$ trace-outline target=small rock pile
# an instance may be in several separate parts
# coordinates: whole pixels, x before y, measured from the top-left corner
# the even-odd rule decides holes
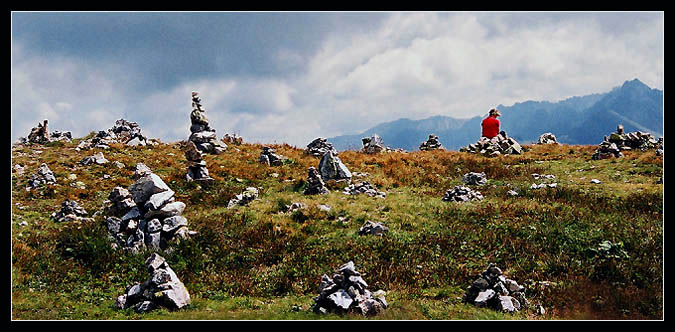
[[[359,230],[358,234],[361,235],[374,235],[383,236],[384,233],[389,231],[388,227],[387,227],[383,224],[379,222],[373,222],[369,220],[367,220],[364,224]]]
[[[166,249],[172,241],[179,241],[197,233],[188,229],[188,220],[181,215],[186,205],[182,202],[175,200],[173,191],[165,184],[163,180],[143,164],[138,164],[135,176],[136,182],[130,186],[128,191],[121,187],[114,188],[105,204],[106,221],[110,237],[115,248],[121,247],[135,254],[147,248],[153,250]]]
[[[490,263],[486,271],[482,272],[480,277],[474,281],[472,285],[468,287],[463,299],[463,301],[480,307],[488,307],[505,312],[513,312],[525,309],[529,306],[529,302],[525,296],[525,288],[521,286],[514,280],[505,278],[501,270],[495,264]]]
[[[538,184],[534,183],[530,186],[530,189],[538,189],[547,187],[550,188],[555,188],[557,187],[557,183],[542,183]]]
[[[218,141],[215,129],[210,128],[208,120],[205,114],[205,110],[201,105],[201,100],[198,93],[193,91],[192,94],[192,107],[193,109],[190,115],[191,122],[191,126],[190,128],[191,134],[188,140],[194,142],[199,150],[206,153],[219,154],[223,152],[227,147],[227,145],[221,141]]]
[[[102,152],[99,152],[91,156],[86,157],[79,162],[82,165],[87,166],[92,164],[96,164],[101,165],[108,163],[108,161],[104,156]]]
[[[307,181],[308,185],[303,193],[304,195],[327,194],[330,192],[326,187],[324,182],[321,176],[315,167],[309,167]]]
[[[58,211],[51,214],[50,217],[56,222],[82,222],[93,221],[93,218],[88,218],[86,217],[88,214],[86,210],[80,206],[77,202],[66,199],[61,205],[61,209]]]
[[[515,139],[508,137],[504,134],[501,133],[491,139],[482,136],[476,143],[460,148],[459,152],[464,152],[477,153],[488,157],[492,157],[504,154],[521,154],[524,150]]]
[[[326,152],[331,152],[336,155],[338,154],[337,150],[333,147],[332,143],[327,142],[327,139],[322,137],[318,137],[308,144],[306,149],[304,151],[305,154],[308,154],[316,157],[320,157],[324,156]]]
[[[38,123],[37,127],[32,128],[27,138],[20,138],[21,143],[31,143],[44,144],[50,142],[59,141],[70,142],[72,138],[71,132],[67,131],[66,132],[54,131],[50,133],[48,129],[48,121],[46,118],[42,123]]]
[[[644,133],[639,131],[628,133],[624,133],[624,128],[620,123],[617,127],[617,132],[612,134],[607,138],[606,136],[604,140],[616,144],[619,149],[626,150],[638,149],[643,151],[645,150],[657,148],[659,141],[649,133]]]
[[[162,256],[154,253],[146,260],[145,265],[150,275],[150,279],[142,283],[137,283],[127,287],[124,294],[118,297],[115,305],[117,309],[123,309],[132,308],[137,312],[141,313],[148,312],[160,306],[173,310],[182,309],[191,303],[190,296],[186,288]]]
[[[595,151],[591,158],[594,160],[598,160],[612,158],[620,158],[624,156],[617,144],[607,141],[603,141]]]
[[[262,150],[259,158],[259,162],[267,165],[268,166],[281,166],[287,158],[281,155],[276,154],[275,149],[265,146]]]
[[[544,174],[532,173],[531,175],[535,180],[544,179],[552,180],[556,178],[555,175],[550,174],[546,175]]]
[[[356,184],[351,184],[344,189],[343,194],[351,195],[364,194],[373,197],[382,198],[386,198],[386,193],[378,190],[372,185],[368,181],[364,181],[364,182]]]
[[[540,136],[537,142],[537,144],[558,144],[557,140],[555,136],[555,135],[549,132],[550,133],[545,133]]]
[[[227,133],[223,136],[222,140],[223,142],[236,145],[241,145],[243,142],[243,138],[240,136],[236,134],[231,134]]]
[[[481,200],[484,198],[480,192],[471,190],[470,188],[462,186],[455,186],[454,188],[447,190],[442,199],[442,201],[464,202],[469,201],[477,200]]]
[[[257,188],[253,187],[247,187],[245,191],[237,195],[228,202],[227,208],[230,209],[236,206],[241,206],[245,205],[254,200],[258,198],[259,192]]]
[[[418,148],[422,151],[425,151],[439,149],[445,149],[439,141],[438,138],[439,137],[434,134],[430,134],[427,141],[421,143],[420,147]]]
[[[372,293],[367,289],[368,285],[363,279],[358,271],[355,270],[354,263],[351,261],[339,268],[332,278],[324,274],[321,279],[319,287],[319,295],[314,298],[314,312],[323,314],[331,312],[340,314],[352,312],[356,313],[360,313],[366,316],[376,315],[383,312],[388,306],[385,297],[385,292],[381,290]]]
[[[304,209],[308,206],[304,203],[300,202],[295,202],[289,205],[285,205],[285,211],[283,212],[293,212],[297,210]]]
[[[54,184],[56,183],[56,180],[54,174],[45,163],[42,163],[37,172],[31,176],[29,180],[27,189],[36,188],[40,187],[41,185]]]
[[[393,149],[384,145],[382,138],[378,134],[374,134],[370,137],[366,137],[362,138],[362,142],[363,146],[361,152],[368,154],[375,154],[383,152],[404,152],[404,150],[399,148],[400,149]]]
[[[486,184],[487,182],[486,174],[484,172],[478,173],[474,172],[470,172],[463,175],[462,180],[462,182],[468,185],[477,185],[481,186]]]
[[[124,119],[118,119],[111,128],[105,131],[99,131],[96,136],[90,139],[81,141],[75,150],[84,150],[93,148],[108,149],[110,148],[110,144],[117,143],[125,144],[128,146],[139,146],[154,145],[158,144],[158,141],[154,139],[148,139],[142,135],[141,130],[138,123],[128,121]]]
[[[323,180],[326,181],[331,180],[335,180],[339,181],[342,180],[351,181],[352,175],[348,168],[344,165],[340,159],[334,152],[328,151],[323,156],[319,164],[319,171]]]
[[[209,182],[214,180],[209,176],[209,172],[206,166],[206,162],[202,158],[202,153],[198,150],[196,146],[192,141],[187,141],[186,147],[185,156],[188,162],[188,171],[186,175],[187,181]]]

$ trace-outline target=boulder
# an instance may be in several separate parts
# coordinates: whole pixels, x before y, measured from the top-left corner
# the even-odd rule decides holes
[[[129,190],[136,204],[143,203],[149,199],[152,195],[166,191],[170,190],[169,188],[160,177],[153,173],[140,177],[136,182],[130,186]]]
[[[324,154],[319,164],[319,170],[321,177],[324,181],[333,180],[346,180],[350,181],[352,177],[352,174],[346,166],[345,166],[337,155],[330,151]]]

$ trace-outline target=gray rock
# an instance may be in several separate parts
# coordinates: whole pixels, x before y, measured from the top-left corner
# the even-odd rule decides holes
[[[160,177],[155,174],[151,173],[140,178],[133,184],[131,185],[129,190],[132,196],[135,203],[138,204],[143,203],[149,199],[152,195],[166,191],[170,190],[169,188]]]
[[[126,295],[121,295],[119,296],[118,296],[115,303],[115,307],[118,309],[126,309]]]
[[[231,199],[228,203],[227,209],[229,209],[239,205],[245,205],[254,200],[258,198],[259,193],[257,188],[253,187],[247,187],[245,191],[240,194],[236,195],[235,198]]]
[[[325,184],[318,171],[313,167],[308,168],[308,174],[307,181],[308,185],[306,189],[305,189],[303,193],[304,195],[327,194],[330,192],[325,186]]]
[[[164,219],[162,229],[162,231],[168,233],[173,231],[177,229],[182,226],[187,226],[188,223],[186,218],[182,216],[178,215],[176,216],[175,216]]]
[[[497,304],[498,304],[499,311],[500,310],[504,312],[514,312],[518,310],[517,308],[516,310],[516,303],[519,309],[520,305],[515,299],[510,296],[499,296]]]
[[[145,264],[146,267],[149,273],[154,274],[155,270],[156,270],[160,268],[168,266],[166,263],[166,259],[154,252],[151,256],[146,259]]]
[[[121,219],[123,222],[128,220],[135,219],[136,219],[142,216],[141,215],[140,211],[137,206],[134,206],[131,210],[124,215]]]
[[[136,312],[141,313],[145,313],[153,310],[157,306],[151,301],[145,301],[137,303],[134,307],[133,307]]]
[[[550,133],[545,133],[540,136],[537,142],[537,144],[557,144],[556,136],[549,132]]]
[[[143,163],[138,163],[136,166],[134,175],[134,179],[139,179],[145,176],[152,174],[152,170],[147,166]]]
[[[107,217],[106,222],[109,232],[115,234],[120,232],[124,230],[121,229],[122,224],[122,220],[116,217]]]
[[[147,232],[150,233],[160,232],[162,229],[162,224],[157,218],[150,220],[147,225]]]
[[[420,147],[418,148],[422,151],[426,151],[440,149],[444,149],[438,138],[439,137],[434,134],[430,134],[427,141],[421,143]]]
[[[185,208],[185,203],[178,201],[170,203],[166,204],[158,210],[150,210],[143,216],[147,219],[156,217],[161,218],[165,218],[182,215],[181,214]]]
[[[484,172],[478,173],[474,172],[470,172],[463,175],[462,180],[462,182],[468,185],[479,185],[481,186],[486,184],[487,180],[486,176]]]
[[[327,151],[323,156],[319,164],[319,171],[323,180],[325,181],[332,180],[340,180],[344,179],[349,180],[352,178],[352,175],[348,168],[345,166],[337,155],[330,151]]]
[[[158,210],[167,203],[171,201],[174,196],[175,192],[169,189],[169,190],[151,195],[149,199],[145,202],[144,207],[145,209],[154,210]]]
[[[470,188],[462,186],[456,186],[448,191],[447,190],[442,199],[444,201],[463,202],[477,200],[481,200],[484,198],[480,192],[471,190]]]
[[[383,236],[383,234],[389,230],[385,225],[379,222],[373,223],[373,222],[369,220],[364,223],[364,224],[359,230],[358,234],[361,235],[371,234],[374,235]]]
[[[343,310],[347,311],[353,302],[353,300],[349,295],[344,289],[339,289],[339,290],[332,294],[328,296],[328,299],[333,302],[335,306]]]
[[[316,157],[322,157],[325,153],[330,152],[336,155],[338,154],[337,150],[333,146],[331,143],[327,142],[327,139],[322,137],[318,137],[308,144],[304,152],[305,154],[309,154]]]
[[[475,305],[479,307],[483,307],[487,305],[488,301],[495,297],[496,293],[495,291],[491,289],[487,289],[487,290],[479,292],[477,296],[473,301]]]

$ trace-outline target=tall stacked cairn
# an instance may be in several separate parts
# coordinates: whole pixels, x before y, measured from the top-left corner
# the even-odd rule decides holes
[[[206,162],[202,158],[202,154],[191,140],[186,143],[185,156],[188,162],[188,171],[186,175],[187,181],[210,182],[214,179],[210,177],[208,170],[206,166]]]
[[[275,154],[276,150],[266,146],[264,146],[259,157],[259,162],[267,165],[268,166],[281,166],[287,158],[281,155]]]
[[[404,150],[400,148],[396,149],[389,147],[384,145],[382,138],[378,134],[374,134],[370,137],[366,137],[362,138],[362,144],[363,146],[361,152],[368,154],[375,154],[383,152],[404,152]]]
[[[308,184],[306,188],[303,193],[304,195],[327,194],[330,192],[326,187],[324,182],[320,174],[315,167],[309,167],[308,172],[307,182]]]
[[[227,148],[226,144],[218,140],[216,135],[216,131],[209,126],[208,120],[205,114],[205,110],[202,106],[200,97],[198,92],[194,91],[192,93],[192,111],[190,117],[191,121],[191,125],[190,129],[191,133],[189,140],[195,144],[200,151],[213,154],[220,154]]]

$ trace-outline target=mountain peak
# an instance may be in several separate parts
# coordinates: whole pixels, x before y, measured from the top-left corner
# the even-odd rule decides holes
[[[621,88],[622,89],[630,88],[635,89],[650,89],[649,87],[639,80],[640,79],[635,78],[635,79],[629,81],[625,81]]]

